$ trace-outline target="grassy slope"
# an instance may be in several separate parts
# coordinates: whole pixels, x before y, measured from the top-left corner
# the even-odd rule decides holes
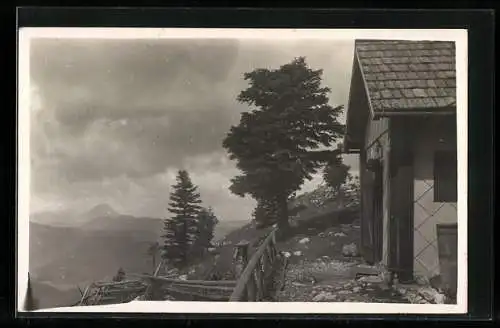
[[[303,215],[300,220],[296,220],[296,226],[292,229],[290,237],[286,240],[278,243],[279,250],[291,252],[300,251],[302,256],[291,256],[290,261],[310,260],[325,256],[332,258],[341,258],[343,244],[344,245],[352,243],[358,244],[360,236],[358,226],[352,224],[348,227],[342,224],[347,223],[352,223],[356,218],[356,212],[349,210],[339,210],[336,208],[328,212],[323,210],[315,211],[314,215],[307,217]],[[209,279],[208,273],[216,272],[222,275],[232,272],[233,266],[233,260],[234,246],[241,241],[247,241],[254,243],[268,234],[271,228],[263,229],[256,229],[255,224],[251,223],[230,233],[223,239],[226,244],[218,249],[219,258],[216,261],[211,255],[196,267],[196,272],[191,275],[190,279]],[[301,245],[298,241],[304,238],[309,238],[309,242]],[[334,233],[345,233],[345,236],[340,237]],[[229,274],[227,278],[236,279]],[[212,267],[215,261],[215,268]],[[252,248],[251,252],[256,249]]]

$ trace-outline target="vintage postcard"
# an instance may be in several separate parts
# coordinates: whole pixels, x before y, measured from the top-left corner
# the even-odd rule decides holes
[[[88,28],[24,28],[19,30],[18,183],[18,283],[17,304],[19,312],[308,313],[467,313],[467,30],[377,30],[341,29],[319,30]]]

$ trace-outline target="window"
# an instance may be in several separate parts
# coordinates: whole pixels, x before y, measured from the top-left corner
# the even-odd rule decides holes
[[[440,151],[435,153],[434,158],[434,202],[457,202],[457,156],[456,151]]]

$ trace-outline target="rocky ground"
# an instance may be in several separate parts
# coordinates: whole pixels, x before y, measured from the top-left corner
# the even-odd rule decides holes
[[[382,303],[411,303],[416,304],[445,303],[444,296],[428,286],[414,285],[397,285],[390,287],[384,281],[383,276],[378,268],[364,264],[358,254],[357,243],[359,239],[359,224],[355,222],[351,224],[347,224],[330,227],[326,229],[307,229],[307,233],[295,237],[280,246],[282,253],[288,260],[287,270],[282,285],[282,290],[277,293],[275,301],[288,302],[359,302]]]
[[[337,261],[324,258],[316,261],[306,261],[299,263],[289,265],[286,276],[283,290],[278,293],[276,300],[288,302],[362,302],[395,303],[410,303],[399,292],[383,286],[381,277],[375,276],[362,276],[356,280],[356,274],[359,263],[358,261]]]

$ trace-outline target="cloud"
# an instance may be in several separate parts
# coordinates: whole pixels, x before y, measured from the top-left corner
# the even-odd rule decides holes
[[[194,181],[198,184],[206,203],[229,219],[247,219],[254,202],[231,195],[227,189],[229,179],[238,173],[220,144],[231,125],[238,123],[242,111],[249,109],[236,101],[236,96],[246,85],[242,74],[258,67],[276,68],[298,56],[306,56],[310,67],[324,69],[324,84],[332,89],[329,101],[334,105],[346,104],[352,63],[352,42],[303,40],[274,42],[250,40],[104,40],[76,39],[36,39],[31,42],[30,58],[30,72],[32,89],[31,114],[31,147],[33,210],[59,205],[82,209],[98,202],[108,202],[122,211],[139,215],[164,215],[171,184],[176,171],[181,168],[189,169]],[[352,159],[345,159],[354,169],[357,163]]]

